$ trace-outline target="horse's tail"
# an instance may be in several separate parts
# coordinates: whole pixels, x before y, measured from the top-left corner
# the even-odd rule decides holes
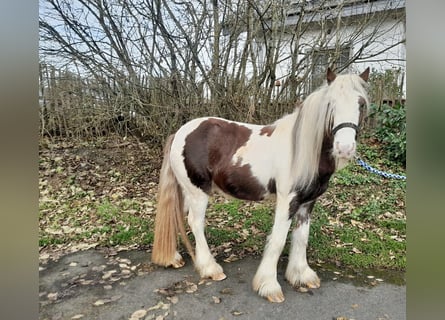
[[[155,220],[155,225],[154,240],[151,259],[153,263],[164,266],[170,266],[175,262],[177,249],[177,237],[179,232],[183,239],[184,243],[194,261],[194,255],[192,246],[186,234],[184,223],[184,199],[182,190],[171,167],[170,160],[170,152],[174,135],[170,135],[167,139],[164,149],[163,161],[160,173],[160,178],[158,192],[158,197],[157,212]]]

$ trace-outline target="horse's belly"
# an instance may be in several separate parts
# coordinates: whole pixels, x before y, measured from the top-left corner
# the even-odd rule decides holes
[[[213,182],[222,192],[239,199],[257,201],[263,200],[269,193],[268,188],[257,179],[252,173],[250,169],[250,165],[244,165],[235,167],[227,168],[223,171],[217,173],[213,175]]]

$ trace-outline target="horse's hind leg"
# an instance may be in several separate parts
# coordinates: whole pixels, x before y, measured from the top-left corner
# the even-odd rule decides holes
[[[320,280],[315,271],[312,270],[307,263],[306,252],[308,242],[310,226],[310,221],[309,214],[312,209],[314,202],[312,202],[301,205],[296,214],[297,223],[292,232],[291,249],[290,248],[289,260],[285,275],[286,279],[295,287],[304,286],[310,288],[316,288],[320,287]]]
[[[188,217],[188,222],[195,238],[196,246],[195,266],[202,278],[210,278],[217,281],[225,279],[226,277],[221,266],[217,263],[211,253],[206,240],[204,232],[205,220],[205,214],[208,202],[208,196],[204,192],[197,188],[194,188],[193,192],[188,194],[186,201],[189,210]]]

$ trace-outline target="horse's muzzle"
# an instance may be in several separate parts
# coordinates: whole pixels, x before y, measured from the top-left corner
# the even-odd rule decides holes
[[[349,143],[341,143],[337,141],[337,142],[334,143],[333,155],[336,157],[346,159],[351,159],[355,156],[356,148],[356,144],[355,142]]]

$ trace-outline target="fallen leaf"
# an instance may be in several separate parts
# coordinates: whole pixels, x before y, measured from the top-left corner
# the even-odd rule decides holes
[[[142,309],[135,311],[131,316],[131,318],[138,319],[143,318],[147,313],[148,312],[144,309]]]
[[[109,299],[111,303],[112,302],[116,301],[122,298],[122,295],[116,295],[114,296],[113,296]]]
[[[93,266],[92,269],[93,271],[97,271],[99,272],[103,271],[106,267],[105,265],[100,265],[102,266]]]
[[[73,320],[78,319],[80,319],[84,317],[84,315],[82,314],[78,314],[70,318]]]
[[[50,255],[48,253],[44,253],[40,255],[39,258],[43,260],[45,260],[49,259]]]
[[[117,272],[117,270],[110,270],[106,272],[105,272],[103,276],[102,275],[102,279],[106,280],[106,279],[110,278],[113,274]]]
[[[177,296],[170,296],[172,297],[167,297],[167,301],[168,299],[172,304],[176,304],[178,301],[179,300]]]
[[[49,293],[47,296],[48,300],[54,301],[57,300],[58,296],[58,292],[54,292],[56,293]]]
[[[94,306],[99,306],[103,305],[107,303],[114,302],[118,300],[123,296],[121,295],[117,295],[113,296],[111,298],[101,299],[98,300],[93,303]]]
[[[225,288],[221,290],[220,293],[223,294],[231,294],[229,295],[233,294],[233,289],[231,288]]]
[[[100,299],[96,301],[92,304],[95,306],[100,306],[105,304],[106,302],[104,300]]]
[[[198,285],[207,284],[209,281],[209,279],[204,278],[202,279],[198,282]]]
[[[131,260],[126,258],[118,258],[117,260],[122,263],[128,265],[132,264],[131,263]]]
[[[160,309],[168,309],[170,306],[170,304],[165,304],[161,301],[159,301],[158,304],[147,309],[147,311],[150,311]]]
[[[361,254],[362,252],[358,249],[354,247],[352,248],[352,252],[353,252],[357,254]]]
[[[188,287],[187,286],[186,293],[192,293],[196,292],[198,288],[196,284],[193,283],[193,284]]]
[[[161,309],[166,310],[170,308],[170,304],[163,304],[161,307]]]
[[[239,257],[235,254],[231,254],[228,258],[224,259],[224,262],[228,263],[233,262],[239,260]]]

